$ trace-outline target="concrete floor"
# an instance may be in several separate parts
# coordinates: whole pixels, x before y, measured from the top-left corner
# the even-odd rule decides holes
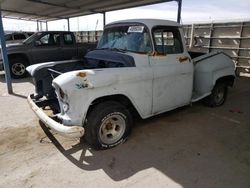
[[[250,78],[244,77],[237,79],[234,88],[229,90],[228,101],[220,108],[209,108],[197,103],[190,107],[186,107],[146,120],[138,120],[134,129],[127,142],[115,148],[104,151],[95,151],[77,140],[66,139],[58,135],[52,134],[40,123],[27,104],[26,96],[35,89],[28,79],[13,81],[14,95],[8,95],[4,79],[4,75],[0,73],[0,151],[0,187],[6,188],[17,187],[113,187],[155,187],[214,188],[231,187],[250,188]]]

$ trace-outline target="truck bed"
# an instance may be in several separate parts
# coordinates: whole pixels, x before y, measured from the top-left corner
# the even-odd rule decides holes
[[[190,52],[194,58],[193,57],[194,71],[194,87],[192,99],[192,102],[195,102],[211,94],[212,89],[217,79],[218,78],[225,73],[228,73],[228,75],[235,75],[234,70],[235,70],[235,66],[231,59],[228,55],[223,52],[214,52],[206,54],[198,53],[194,53]]]

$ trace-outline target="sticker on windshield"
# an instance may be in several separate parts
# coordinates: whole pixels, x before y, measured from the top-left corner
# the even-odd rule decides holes
[[[144,26],[130,26],[128,29],[128,33],[136,32],[137,33],[142,33],[144,29]]]

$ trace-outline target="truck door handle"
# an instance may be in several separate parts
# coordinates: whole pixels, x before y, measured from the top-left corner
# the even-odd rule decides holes
[[[179,59],[178,59],[180,63],[184,63],[188,61],[190,58],[187,56],[181,56],[183,57],[179,57]]]

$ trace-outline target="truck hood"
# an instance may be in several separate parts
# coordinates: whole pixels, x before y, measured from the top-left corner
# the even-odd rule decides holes
[[[109,62],[113,62],[122,65],[122,67],[131,67],[135,66],[134,58],[131,56],[125,53],[126,52],[115,51],[112,49],[97,49],[92,51],[91,51],[86,54],[85,57],[85,58],[89,59],[105,61]]]
[[[76,62],[80,60],[66,60],[62,61],[58,61],[48,62],[36,64],[32,65],[27,67],[26,69],[32,77],[33,75],[34,77],[35,72],[43,68],[48,67],[59,64],[61,64],[68,63],[73,62],[71,63]]]
[[[100,68],[100,64],[110,62],[108,67],[105,68],[122,67],[134,67],[135,65],[134,58],[131,56],[127,54],[115,51],[107,50],[94,50],[89,52],[85,55],[85,60],[86,65],[89,64],[89,66],[93,68],[93,67]],[[34,76],[35,72],[38,71],[43,68],[50,67],[54,65],[62,64],[79,61],[80,60],[65,60],[63,61],[58,61],[41,63],[32,65],[27,67],[26,70],[31,74],[29,75]]]
[[[9,44],[6,44],[6,46],[8,54],[10,54],[13,52],[11,51],[17,52],[22,51],[26,51],[27,50],[27,46],[29,45],[22,43],[13,43]],[[1,45],[0,47],[1,49]]]

